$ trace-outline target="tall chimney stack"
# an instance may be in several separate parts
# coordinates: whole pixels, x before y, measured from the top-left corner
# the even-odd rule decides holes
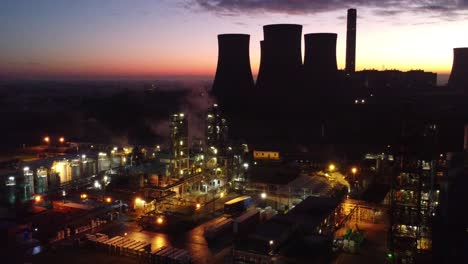
[[[356,23],[357,13],[356,9],[348,9],[347,14],[347,26],[346,49],[346,66],[345,70],[347,74],[353,74],[355,71],[356,49]]]

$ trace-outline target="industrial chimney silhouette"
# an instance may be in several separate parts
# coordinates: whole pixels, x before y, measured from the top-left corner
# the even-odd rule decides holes
[[[212,94],[216,96],[219,102],[222,104],[231,99],[236,100],[234,99],[252,91],[254,84],[250,65],[249,48],[249,44],[250,36],[246,34],[220,34],[218,37],[218,60],[216,73],[212,89]]]
[[[357,13],[356,9],[348,9],[347,14],[347,26],[346,49],[346,61],[345,70],[347,74],[351,74],[355,72],[356,49],[356,23]]]
[[[261,59],[257,82],[257,88],[271,92],[283,90],[284,86],[294,86],[299,78],[302,66],[301,47],[301,43],[302,25],[290,24],[274,24],[263,26],[264,34],[264,39],[261,43]]]
[[[462,48],[454,48],[453,64],[451,72],[448,83],[448,87],[453,88],[451,89],[463,91],[468,93],[468,47]]]

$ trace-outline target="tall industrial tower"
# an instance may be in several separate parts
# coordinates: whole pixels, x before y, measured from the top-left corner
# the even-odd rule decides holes
[[[394,263],[406,263],[410,264],[421,263],[431,257],[433,229],[433,218],[436,214],[439,201],[439,190],[436,179],[445,173],[444,161],[439,154],[437,144],[438,125],[434,123],[418,124],[413,121],[405,126],[402,137],[402,143],[397,159],[400,165],[399,172],[392,181],[391,196],[391,228],[389,232],[389,255]]]
[[[178,178],[182,177],[189,172],[189,159],[188,136],[188,124],[187,119],[183,112],[178,114],[172,114],[170,122],[171,144],[171,149],[173,161],[173,167],[172,169],[173,177]]]
[[[356,9],[348,9],[347,14],[347,27],[346,50],[346,66],[345,70],[347,74],[352,74],[355,72],[356,50],[356,25],[357,13]]]
[[[207,113],[206,120],[206,126],[207,124],[206,133],[206,145],[207,151],[215,156],[219,155],[223,155],[226,150],[227,146],[227,136],[228,128],[226,120],[223,116],[217,104],[215,104],[210,108],[209,108]]]

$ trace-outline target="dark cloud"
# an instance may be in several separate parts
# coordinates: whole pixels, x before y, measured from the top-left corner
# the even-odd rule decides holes
[[[222,15],[244,14],[255,13],[275,13],[295,15],[302,15],[341,10],[353,7],[356,8],[370,8],[376,15],[385,16],[393,16],[401,14],[434,14],[439,18],[450,20],[455,16],[459,16],[468,10],[468,0],[187,0],[196,5],[186,5],[193,9],[193,6]]]

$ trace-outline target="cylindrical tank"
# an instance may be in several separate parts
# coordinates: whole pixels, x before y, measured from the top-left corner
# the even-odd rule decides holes
[[[151,186],[159,186],[159,175],[157,174],[153,174],[149,176],[149,182]]]
[[[70,174],[69,170],[68,161],[64,160],[62,161],[60,161],[54,162],[54,166],[53,167],[55,171],[58,175],[60,180],[59,179],[60,184],[66,183],[66,182],[70,181]]]
[[[217,68],[212,90],[213,94],[218,97],[218,100],[223,101],[229,96],[234,95],[241,95],[246,92],[250,92],[254,85],[250,64],[249,45],[250,35],[244,34],[220,34],[218,37],[218,59]]]
[[[41,167],[37,169],[36,174],[36,183],[35,185],[36,193],[43,193],[47,192],[48,188],[48,172],[46,168],[42,167]]]
[[[71,176],[71,180],[75,180],[80,178],[81,176],[81,170],[80,165],[81,167],[81,161],[77,160],[72,160],[71,164],[70,162]]]
[[[122,158],[121,156],[112,156],[111,161],[111,166],[112,168],[116,168],[121,166]]]
[[[454,48],[453,57],[453,63],[451,73],[449,78],[448,85],[451,89],[461,90],[468,93],[468,46],[463,48]]]
[[[110,159],[106,156],[104,157],[99,157],[98,162],[98,172],[99,172],[110,169]]]

